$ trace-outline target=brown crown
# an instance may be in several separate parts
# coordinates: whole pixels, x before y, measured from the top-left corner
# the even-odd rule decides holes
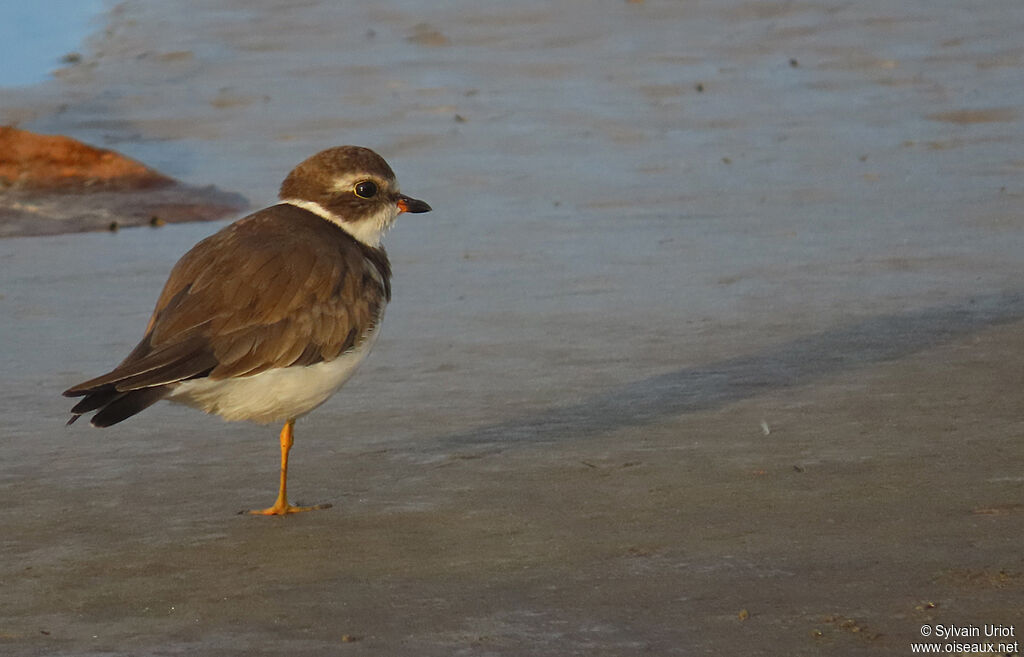
[[[395,176],[391,168],[381,156],[367,148],[355,146],[339,146],[322,151],[305,160],[292,170],[281,185],[279,195],[280,199],[296,199],[316,201],[329,192],[335,177],[346,172],[360,172],[393,182]]]

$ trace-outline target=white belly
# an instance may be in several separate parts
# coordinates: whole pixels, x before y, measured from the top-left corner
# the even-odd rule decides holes
[[[181,382],[166,399],[191,406],[231,421],[244,420],[265,423],[297,418],[322,404],[350,378],[369,353],[377,338],[379,329],[370,333],[360,345],[331,361],[308,366],[299,366],[269,370],[252,376],[221,380],[199,379]]]

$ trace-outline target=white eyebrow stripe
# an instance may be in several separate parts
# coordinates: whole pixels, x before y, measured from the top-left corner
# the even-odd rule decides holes
[[[385,183],[374,176],[370,176],[366,174],[354,173],[347,173],[335,178],[331,186],[331,191],[338,192],[352,191],[355,185],[359,182],[367,180],[371,180],[378,184],[379,187],[383,188]]]

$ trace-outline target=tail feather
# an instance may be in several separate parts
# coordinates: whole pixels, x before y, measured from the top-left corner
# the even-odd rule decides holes
[[[107,384],[92,390],[77,390],[66,392],[66,396],[84,396],[71,410],[72,415],[67,424],[73,424],[81,415],[94,411],[98,411],[91,420],[92,425],[98,427],[107,427],[122,421],[144,410],[169,394],[172,386],[159,386],[127,391],[119,391],[112,385]]]
[[[93,426],[102,428],[116,424],[144,410],[167,396],[170,391],[169,386],[160,386],[151,388],[145,388],[124,393],[117,393],[116,397],[104,404],[91,420]]]
[[[79,415],[99,409],[125,394],[116,390],[113,386],[106,386],[91,392],[82,393],[86,396],[71,409],[72,414]]]

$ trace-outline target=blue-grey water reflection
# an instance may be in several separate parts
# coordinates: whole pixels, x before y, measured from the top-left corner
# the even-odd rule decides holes
[[[83,41],[89,33],[97,27],[97,21],[103,6],[103,0],[47,0],[43,2],[26,2],[18,0],[0,0],[0,87],[25,86],[42,82],[59,66],[61,57],[80,48]]]

